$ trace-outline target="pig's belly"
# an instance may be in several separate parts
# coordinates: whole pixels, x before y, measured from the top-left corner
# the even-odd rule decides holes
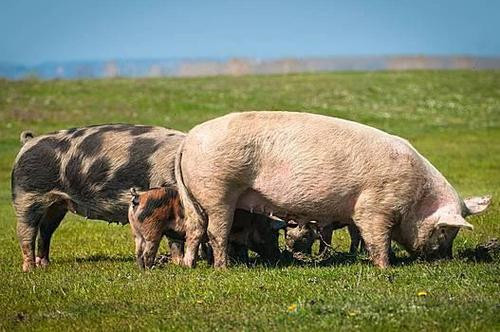
[[[326,225],[334,220],[349,220],[352,216],[356,199],[356,195],[350,192],[318,190],[318,191],[311,190],[312,188],[287,188],[284,185],[279,187],[269,186],[249,189],[242,194],[238,200],[237,207],[248,211],[254,213],[277,217],[284,220],[293,220],[300,223],[303,223],[314,220]]]

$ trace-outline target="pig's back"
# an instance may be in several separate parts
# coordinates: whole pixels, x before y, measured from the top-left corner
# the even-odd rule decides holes
[[[133,186],[144,190],[152,186],[158,186],[164,183],[175,184],[173,169],[176,150],[184,137],[184,133],[159,127],[116,124],[69,129],[34,138],[26,143],[18,154],[12,173],[12,184],[13,198],[18,194],[25,193],[43,195],[52,192],[61,192],[69,196],[74,203],[77,213],[92,219],[127,222],[128,191]]]
[[[196,127],[190,132],[186,145],[188,149],[192,147],[213,156],[221,155],[230,160],[248,156],[253,157],[252,163],[262,167],[270,165],[288,167],[292,170],[300,171],[309,165],[316,165],[316,169],[331,176],[330,171],[341,171],[354,177],[368,169],[374,172],[383,172],[396,165],[403,163],[407,160],[414,160],[414,164],[420,157],[409,143],[405,140],[372,127],[346,120],[316,114],[289,112],[247,112],[245,113],[233,113],[204,123]]]
[[[283,206],[293,201],[296,211],[318,211],[323,210],[325,214],[347,218],[357,197],[364,189],[388,187],[382,190],[406,190],[420,182],[415,175],[421,176],[425,171],[425,163],[408,143],[402,139],[371,127],[345,120],[324,116],[305,113],[279,112],[251,112],[233,114],[210,121],[195,128],[189,134],[186,146],[197,149],[207,158],[214,158],[220,169],[207,169],[213,174],[219,172],[228,174],[240,166],[245,170],[243,175],[255,191],[259,193],[275,206]],[[202,160],[198,160],[198,165],[203,165]],[[220,170],[226,164],[228,169]],[[242,174],[235,174],[235,178]]]

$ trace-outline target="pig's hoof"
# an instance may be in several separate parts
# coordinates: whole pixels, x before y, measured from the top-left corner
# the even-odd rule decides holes
[[[29,272],[33,270],[35,266],[33,263],[34,262],[23,262],[23,266],[22,268],[23,272]]]
[[[182,266],[189,268],[194,268],[195,266],[195,264],[194,260],[188,260],[184,259],[182,262]]]
[[[181,257],[172,257],[171,260],[172,263],[176,265],[183,265],[183,258]]]
[[[388,261],[386,260],[377,260],[372,263],[377,267],[381,269],[385,269],[390,267],[390,265]]]
[[[45,267],[49,265],[49,260],[47,258],[43,257],[36,257],[35,263],[37,267]]]
[[[227,265],[214,265],[214,268],[218,270],[227,270]]]

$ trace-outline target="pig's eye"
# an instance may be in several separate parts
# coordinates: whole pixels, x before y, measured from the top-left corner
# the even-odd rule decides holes
[[[134,196],[131,201],[134,207],[136,207],[139,203],[139,198],[140,197]]]

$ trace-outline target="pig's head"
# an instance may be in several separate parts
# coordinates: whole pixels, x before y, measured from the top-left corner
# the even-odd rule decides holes
[[[285,232],[285,242],[288,249],[295,253],[311,254],[311,249],[313,244],[315,240],[319,238],[319,231],[318,227],[317,222],[313,221],[303,224],[298,224],[290,220],[287,225]]]
[[[181,206],[177,191],[164,187],[149,190],[139,194],[133,187],[131,191],[132,198],[129,207],[129,220],[135,240],[136,248],[136,261],[141,269],[152,267],[156,256],[161,239],[169,231],[175,231],[183,218],[182,206]]]
[[[475,215],[481,213],[486,210],[489,205],[491,200],[491,196],[485,196],[481,197],[471,197],[459,202],[455,204],[450,204],[439,208],[426,217],[422,220],[417,231],[417,237],[410,251],[425,258],[430,259],[451,258],[453,241],[461,228],[472,230],[474,226],[465,220],[467,216]]]

